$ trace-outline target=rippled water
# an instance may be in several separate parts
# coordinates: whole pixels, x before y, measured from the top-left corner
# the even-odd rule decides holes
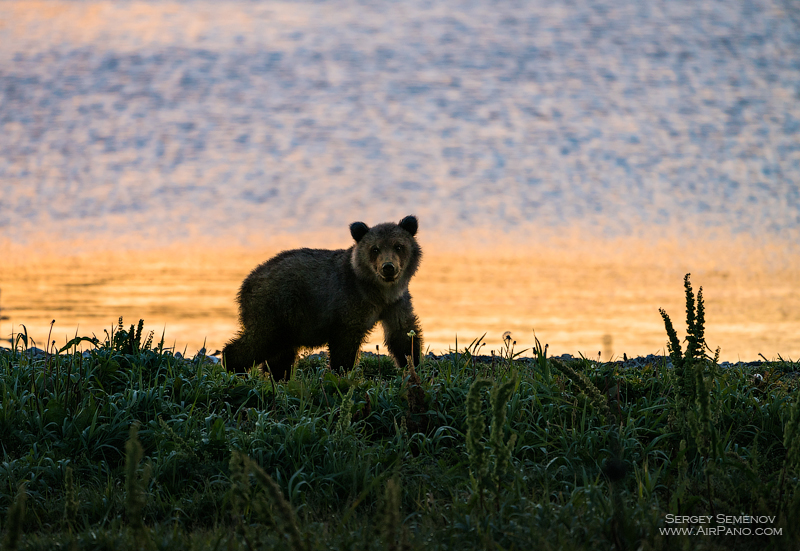
[[[53,315],[71,331],[77,323],[108,326],[118,314],[171,324],[173,337],[196,345],[202,334],[220,344],[235,325],[233,298],[240,278],[268,252],[299,245],[347,247],[347,225],[357,219],[375,223],[417,213],[428,254],[415,292],[430,341],[446,348],[458,332],[470,340],[486,331],[550,332],[542,337],[569,353],[593,351],[611,334],[614,352],[650,352],[662,345],[656,308],[671,300],[680,320],[683,271],[704,273],[709,300],[724,312],[731,352],[800,355],[796,272],[800,231],[800,11],[792,2],[515,2],[423,1],[383,2],[333,0],[322,2],[3,2],[0,6],[0,251],[0,298],[14,320],[45,330]],[[145,251],[135,262],[108,255],[108,251],[151,250],[176,247],[195,257],[227,259],[153,268]],[[727,247],[734,237],[747,246]],[[546,257],[549,272],[535,265]],[[496,264],[500,251],[510,264]]]
[[[128,241],[217,238],[221,233],[240,244],[274,234],[342,227],[359,217],[377,222],[414,210],[433,232],[464,231],[477,224],[503,231],[572,226],[611,235],[701,227],[760,234],[800,233],[800,11],[793,3],[761,1],[736,4],[708,1],[650,2],[478,2],[457,1],[333,2],[122,3],[106,2],[3,2],[2,7],[0,170],[0,229],[13,242],[29,242],[47,232],[51,238],[133,235]]]

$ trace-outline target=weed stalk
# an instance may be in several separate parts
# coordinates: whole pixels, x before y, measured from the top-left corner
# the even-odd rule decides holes
[[[7,513],[6,528],[3,540],[3,549],[9,551],[16,551],[20,538],[23,532],[23,524],[25,516],[27,496],[26,486],[23,482],[19,487],[14,502],[9,508]]]

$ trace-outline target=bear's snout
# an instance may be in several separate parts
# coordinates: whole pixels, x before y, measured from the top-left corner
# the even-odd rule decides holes
[[[381,268],[381,275],[387,280],[392,280],[396,277],[397,273],[397,269],[392,262],[384,262]]]

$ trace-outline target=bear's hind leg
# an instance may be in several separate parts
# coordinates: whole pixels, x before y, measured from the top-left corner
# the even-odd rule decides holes
[[[264,367],[264,371],[268,370],[276,381],[287,379],[291,376],[291,370],[296,358],[297,353],[297,349],[283,347],[281,350],[274,346],[273,350],[278,352],[271,354],[266,358],[266,364]]]
[[[258,358],[258,348],[248,339],[244,335],[240,335],[225,345],[223,349],[223,364],[227,370],[237,373],[247,373],[253,365],[260,363],[260,358]]]

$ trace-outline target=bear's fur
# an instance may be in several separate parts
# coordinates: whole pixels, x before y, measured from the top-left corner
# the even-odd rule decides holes
[[[421,250],[415,238],[419,222],[414,216],[407,216],[399,224],[383,223],[370,228],[362,222],[351,223],[350,232],[356,243],[348,249],[324,250],[307,248],[285,251],[255,268],[243,282],[238,295],[241,331],[223,350],[223,361],[228,370],[245,373],[254,365],[265,363],[275,380],[287,378],[300,348],[328,345],[331,368],[338,371],[352,369],[366,337],[378,321],[383,325],[386,347],[400,367],[407,364],[406,356],[412,356],[415,366],[419,363],[422,336],[419,321],[414,312],[408,285],[420,262]],[[412,329],[416,333],[413,339],[407,335]]]

